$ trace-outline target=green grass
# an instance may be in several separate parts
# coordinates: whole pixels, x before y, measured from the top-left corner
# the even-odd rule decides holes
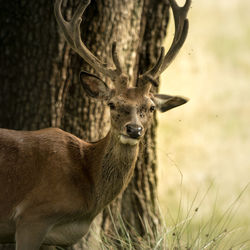
[[[234,223],[234,218],[238,211],[240,201],[246,190],[245,189],[233,200],[229,206],[225,208],[221,208],[219,202],[219,197],[218,193],[214,198],[214,202],[207,204],[206,199],[212,193],[214,193],[213,186],[212,184],[207,191],[203,195],[199,197],[199,191],[195,194],[194,198],[186,202],[185,203],[181,194],[178,208],[170,221],[169,220],[169,216],[171,219],[171,210],[168,211],[168,215],[166,219],[168,228],[172,228],[173,235],[177,239],[174,241],[170,241],[169,246],[176,247],[177,244],[178,249],[184,249],[184,246],[189,249],[230,249],[234,247],[243,247],[240,249],[248,249],[250,246],[250,242],[246,241],[242,236],[245,231],[244,227],[240,227]],[[205,212],[206,216],[203,216]]]
[[[245,232],[244,228],[234,224],[234,218],[237,214],[242,197],[246,194],[247,187],[245,187],[231,203],[228,207],[223,208],[219,207],[219,193],[214,198],[214,202],[207,208],[206,199],[210,193],[214,193],[214,187],[212,183],[204,194],[197,192],[192,199],[185,201],[183,197],[184,190],[180,187],[179,201],[176,209],[169,208],[167,212],[166,222],[159,231],[154,233],[155,236],[153,240],[149,237],[147,235],[151,235],[151,231],[144,220],[144,226],[146,229],[146,236],[143,238],[139,236],[134,232],[132,237],[126,227],[124,222],[120,216],[118,216],[118,224],[113,221],[113,225],[115,229],[113,234],[109,234],[106,232],[102,232],[102,240],[98,239],[101,244],[101,249],[105,250],[128,249],[134,249],[149,250],[153,249],[158,250],[175,250],[188,249],[192,250],[213,249],[250,249],[250,241],[244,240],[242,236]],[[208,213],[206,217],[207,218],[201,217],[203,209]]]

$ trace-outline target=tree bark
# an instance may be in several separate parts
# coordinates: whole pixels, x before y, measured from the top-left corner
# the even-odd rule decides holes
[[[156,173],[157,167],[156,142],[156,135],[157,121],[155,115],[153,121],[147,131],[143,140],[140,145],[140,150],[138,159],[136,165],[134,176],[124,193],[103,212],[102,225],[106,232],[114,231],[113,226],[113,222],[110,217],[110,209],[114,220],[119,221],[116,215],[121,215],[125,225],[131,234],[130,236],[134,241],[135,245],[143,237],[154,246],[156,238],[155,232],[161,230],[161,222],[157,200],[157,177]],[[137,51],[135,78],[140,74],[144,72],[154,65],[158,56],[165,37],[169,18],[169,5],[167,1],[144,0],[140,23],[140,42]],[[153,88],[152,92],[158,92],[158,88]],[[119,224],[115,228],[119,228]]]
[[[89,99],[79,85],[78,76],[81,69],[94,72],[79,56],[74,53],[66,43],[55,21],[53,11],[53,3],[47,0],[42,1],[18,0],[8,1],[0,0],[0,75],[1,79],[0,94],[0,127],[27,130],[32,130],[47,127],[59,127],[85,140],[94,141],[99,139],[105,135],[109,128],[109,119],[108,112],[103,103]],[[155,1],[151,0],[115,0],[93,1],[84,14],[82,29],[82,39],[86,45],[97,57],[110,64],[111,46],[112,42],[116,40],[118,45],[118,54],[125,71],[129,74],[132,86],[139,73],[146,71],[154,63],[159,53],[159,49],[166,34],[166,29],[168,22],[168,3],[164,0]],[[157,184],[156,169],[156,150],[155,131],[157,122],[156,117],[148,130],[142,143],[134,177],[125,192],[96,220],[96,230],[113,231],[113,225],[109,210],[114,216],[121,214],[131,233],[135,230],[140,237],[149,237],[152,243],[154,238],[154,232],[160,224],[156,188]],[[62,7],[65,18],[70,19],[79,1],[64,0]],[[83,242],[78,243],[73,249],[91,248],[94,236],[90,233]],[[148,223],[151,233],[145,230],[145,223]],[[99,75],[104,80],[111,84],[108,80]]]
[[[52,6],[40,1],[20,1],[16,0],[8,2],[1,0],[0,17],[0,77],[1,81],[0,94],[0,105],[1,109],[0,116],[0,127],[32,130],[44,127],[48,127],[52,125],[52,116],[53,112],[52,107],[53,99],[56,97],[52,94],[56,84],[56,79],[53,78],[54,73],[57,66],[55,59],[58,53],[58,36],[55,35],[56,26],[53,17]]]

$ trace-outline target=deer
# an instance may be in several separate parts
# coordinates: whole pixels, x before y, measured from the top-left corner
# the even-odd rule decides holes
[[[81,239],[87,233],[90,226],[95,217],[125,189],[132,177],[136,162],[140,143],[156,109],[163,112],[184,104],[189,100],[185,97],[159,94],[154,94],[151,90],[152,85],[157,85],[159,76],[171,63],[185,42],[188,31],[188,23],[187,14],[192,0],[187,0],[181,8],[174,0],[169,0],[173,12],[175,24],[175,31],[172,43],[167,53],[162,46],[155,65],[137,78],[135,87],[129,87],[129,77],[123,71],[119,60],[115,41],[112,45],[112,56],[113,66],[109,66],[97,58],[82,42],[80,28],[81,18],[86,8],[90,4],[90,0],[82,0],[70,21],[66,21],[62,16],[61,9],[62,0],[56,0],[54,6],[55,18],[66,40],[73,50],[98,72],[111,79],[114,87],[110,87],[98,77],[85,71],[80,72],[79,81],[87,95],[97,100],[101,100],[110,108],[110,129],[105,137],[95,142],[87,142],[73,135],[58,128],[48,128],[35,131],[19,131],[0,128],[0,243],[11,243],[16,244],[16,250],[37,250],[44,246],[57,246],[66,247],[71,246]]]

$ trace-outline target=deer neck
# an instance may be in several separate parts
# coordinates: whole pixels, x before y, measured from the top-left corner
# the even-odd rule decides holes
[[[102,159],[101,164],[101,170],[100,181],[98,191],[98,200],[102,205],[102,207],[106,206],[110,202],[127,186],[133,174],[134,168],[138,153],[138,145],[133,146],[121,143],[118,135],[114,134],[111,130],[108,134],[104,139],[106,145]]]

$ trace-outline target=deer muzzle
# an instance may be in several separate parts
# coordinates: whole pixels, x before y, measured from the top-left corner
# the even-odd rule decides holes
[[[139,125],[135,124],[127,124],[125,127],[125,134],[121,134],[120,139],[121,143],[131,145],[131,146],[136,145],[139,141],[143,134],[143,127]]]
[[[126,132],[129,137],[134,139],[138,139],[142,136],[142,132],[143,130],[142,126],[141,126],[134,124],[127,124],[126,127]]]

